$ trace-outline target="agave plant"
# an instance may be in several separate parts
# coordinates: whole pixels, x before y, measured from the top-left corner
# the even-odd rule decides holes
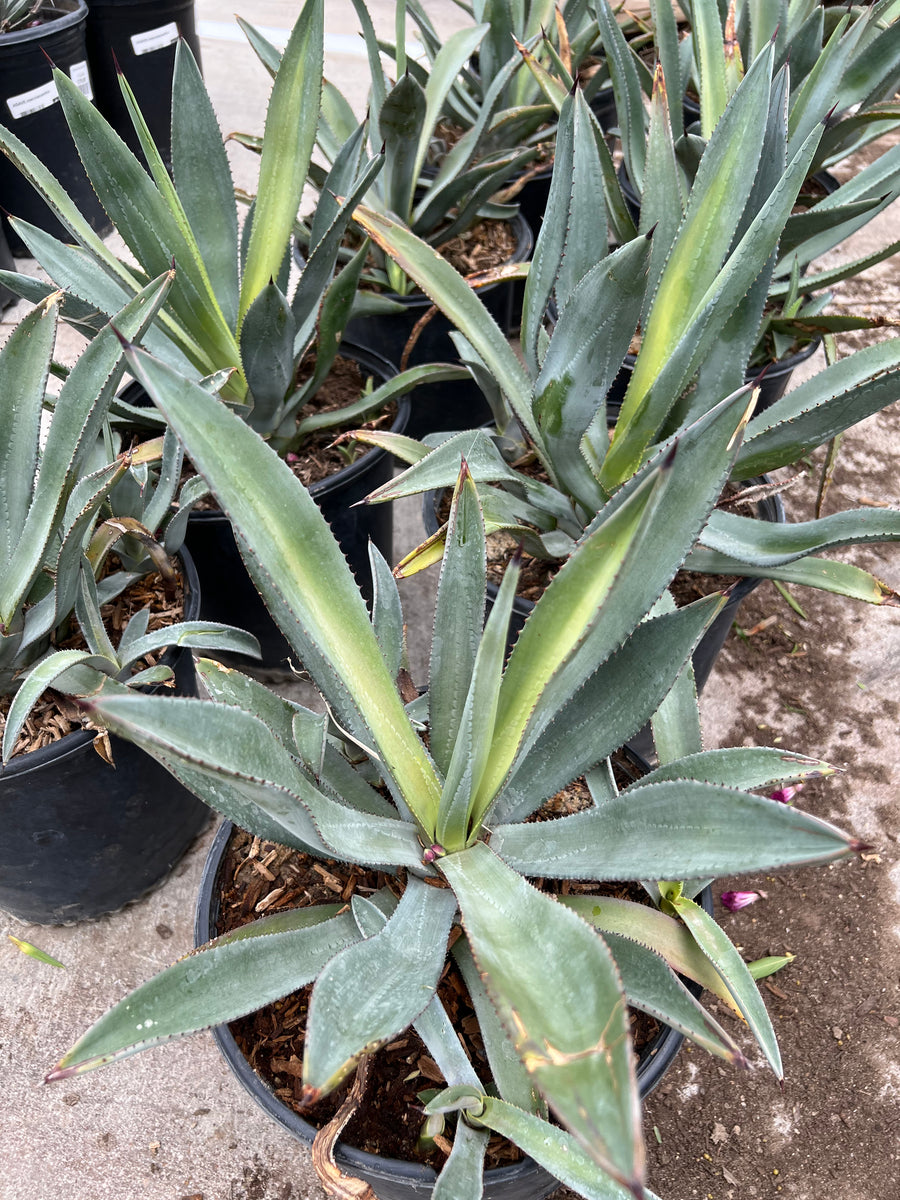
[[[54,402],[47,399],[46,388],[62,299],[58,292],[42,302],[15,329],[0,353],[0,397],[5,435],[2,457],[2,581],[0,585],[0,695],[13,698],[4,723],[3,759],[8,761],[30,707],[47,686],[66,689],[63,672],[83,661],[137,686],[170,677],[168,668],[151,668],[128,679],[132,664],[160,648],[174,643],[255,653],[253,639],[237,631],[198,622],[184,623],[147,635],[147,612],[134,616],[116,649],[112,646],[99,610],[147,571],[158,570],[175,585],[169,557],[180,548],[188,512],[202,485],[194,481],[181,492],[182,509],[174,511],[182,454],[173,434],[111,457],[97,447],[107,409],[125,368],[117,331],[107,324],[72,368]],[[141,337],[163,303],[171,283],[171,274],[145,287],[114,319],[121,336]],[[89,650],[54,650],[77,624]],[[121,562],[119,569],[103,572],[114,546]]]
[[[687,659],[720,597],[670,612],[663,590],[704,522],[732,466],[744,418],[741,400],[722,403],[694,430],[653,456],[599,516],[539,602],[505,667],[505,627],[519,569],[513,563],[483,632],[485,529],[471,477],[460,464],[439,591],[427,699],[402,700],[403,619],[388,566],[372,556],[378,587],[371,617],[319,509],[288,469],[237,415],[143,352],[132,351],[129,366],[160,406],[249,548],[247,566],[327,703],[328,714],[314,714],[211,662],[200,663],[213,700],[158,701],[98,675],[83,702],[93,719],[142,746],[202,797],[254,833],[320,857],[377,866],[404,879],[399,900],[386,889],[337,913],[334,906],[286,912],[225,935],[145,984],[91,1028],[48,1077],[62,1079],[182,1034],[230,1020],[314,980],[303,1067],[304,1095],[310,1100],[333,1089],[378,1047],[415,1025],[448,1084],[430,1110],[463,1110],[435,1196],[478,1197],[488,1129],[499,1129],[582,1196],[648,1197],[626,1002],[648,1009],[733,1063],[744,1057],[728,1034],[688,997],[666,960],[743,1014],[777,1075],[782,1071],[772,1028],[749,970],[717,925],[690,898],[708,875],[844,857],[859,845],[831,825],[748,791],[828,771],[824,763],[771,749],[701,752]],[[434,991],[450,955],[461,964],[477,1006],[494,1080],[476,1076]],[[647,885],[654,904],[556,900],[528,882],[534,877],[690,881]],[[619,795],[606,757],[654,712],[661,766]],[[525,820],[565,783],[587,772],[592,806],[549,825]],[[248,491],[248,475],[266,484]]]
[[[355,201],[365,194],[382,161],[360,159],[366,127],[356,128],[332,170],[313,226],[310,258],[289,301],[287,295],[291,237],[314,146],[322,86],[323,0],[308,0],[294,28],[269,102],[257,194],[242,230],[230,167],[213,107],[189,47],[182,41],[177,50],[172,97],[172,180],[124,80],[121,84],[150,174],[63,72],[55,73],[61,104],[92,186],[138,266],[116,257],[83,220],[58,182],[11,132],[0,127],[0,147],[38,188],[77,244],[70,247],[24,222],[12,220],[17,232],[57,286],[66,289],[65,315],[89,336],[139,288],[174,262],[178,272],[157,324],[146,333],[146,345],[166,360],[201,377],[216,377],[222,398],[233,405],[284,454],[296,450],[308,433],[376,412],[430,374],[425,368],[364,395],[347,409],[307,419],[302,410],[329,373],[349,317],[365,252],[364,248],[334,277],[337,251]],[[31,277],[7,273],[3,279],[19,294],[36,301],[50,289]],[[113,411],[144,423],[149,415],[117,401]],[[307,361],[315,366],[304,378],[298,370]],[[348,197],[340,206],[333,195]]]
[[[545,45],[548,65],[560,59],[571,73],[578,70],[597,42],[598,30],[586,0],[569,0],[560,6],[544,0],[510,5],[481,1],[473,5],[460,5],[482,32],[474,57],[462,65],[444,100],[444,119],[462,135],[483,123],[486,108],[488,127],[481,135],[482,150],[503,149],[553,141],[555,112],[531,74],[523,69],[515,44]],[[426,64],[408,58],[407,69],[425,88],[436,67],[444,43],[419,0],[406,0],[406,9],[415,26],[424,49]],[[595,69],[585,90],[588,99],[606,76]],[[398,45],[381,46],[397,61]]]
[[[372,19],[363,0],[353,0],[367,48],[370,74],[369,139],[373,152],[383,154],[383,168],[366,193],[366,202],[401,219],[432,244],[442,244],[463,233],[485,217],[510,217],[516,209],[490,201],[512,175],[534,158],[537,150],[507,145],[499,152],[484,154],[484,140],[500,97],[500,88],[465,135],[443,156],[434,152],[442,143],[441,127],[446,125],[447,98],[487,29],[485,23],[456,32],[442,46],[424,85],[407,55],[405,26],[406,0],[397,3],[396,83],[386,76]],[[350,105],[336,87],[326,82],[316,144],[327,164],[338,164],[359,125]],[[410,284],[390,260],[380,260],[366,269],[366,281],[404,296]],[[258,32],[247,27],[250,40],[264,65],[276,79],[283,69],[280,53]],[[331,187],[325,171],[311,164],[310,180],[320,195],[315,215]],[[298,226],[298,240],[305,246],[313,234],[315,222]],[[259,139],[242,135],[245,145],[259,148]],[[364,155],[365,142],[357,142],[357,153]]]
[[[664,238],[682,221],[705,147],[744,75],[744,67],[774,49],[776,67],[790,58],[790,81],[778,103],[787,106],[787,141],[791,153],[824,122],[825,126],[807,169],[811,178],[798,193],[798,210],[785,222],[768,282],[768,299],[762,324],[756,316],[756,345],[751,360],[758,367],[826,333],[865,326],[865,318],[823,314],[831,295],[825,290],[898,253],[900,240],[893,240],[875,252],[824,271],[811,270],[814,261],[837,247],[900,196],[900,155],[891,147],[844,184],[815,174],[896,125],[900,112],[883,98],[894,94],[898,69],[895,47],[900,36],[896,2],[887,0],[843,17],[825,46],[813,54],[806,31],[786,40],[787,6],[732,5],[725,30],[715,0],[699,0],[689,7],[695,22],[693,34],[680,41],[670,4],[653,4],[656,59],[655,74],[633,50],[605,0],[596,0],[596,10],[616,98],[625,172],[640,209],[639,231],[658,229]],[[634,234],[634,225],[622,214],[623,197],[607,154],[603,178],[613,238],[621,241]],[[685,51],[698,55],[702,121],[685,130],[682,101],[690,56]],[[560,108],[573,81],[563,70],[552,76],[530,55],[525,55],[550,100]],[[822,7],[810,3],[790,6],[790,15],[819,30],[821,44]],[[742,58],[737,30],[746,30],[750,8],[753,35]]]
[[[526,286],[521,362],[475,296],[468,293],[434,253],[400,226],[370,211],[358,211],[356,219],[455,323],[472,372],[488,391],[497,415],[497,438],[485,431],[466,432],[434,448],[376,432],[369,438],[412,466],[369,498],[376,501],[453,485],[460,452],[469,463],[491,529],[508,529],[539,557],[565,559],[595,517],[667,439],[705,417],[723,398],[740,390],[759,324],[776,248],[816,146],[821,127],[790,153],[782,101],[788,83],[784,67],[772,76],[772,50],[752,65],[705,149],[684,216],[678,224],[630,241],[597,261],[597,179],[602,175],[605,144],[589,109],[577,93],[563,105],[550,203]],[[877,603],[892,602],[892,590],[849,565],[819,559],[818,552],[850,542],[897,538],[900,513],[865,510],[780,528],[720,511],[714,512],[689,563],[742,575],[765,575],[845,592]],[[796,461],[846,428],[900,397],[900,343],[895,339],[859,351],[827,368],[751,420],[733,470],[741,481]],[[606,403],[638,325],[642,331],[641,349],[617,416]],[[421,566],[439,556],[442,534],[416,557]],[[560,315],[549,336],[542,320],[554,295]],[[514,469],[519,460],[538,469]]]

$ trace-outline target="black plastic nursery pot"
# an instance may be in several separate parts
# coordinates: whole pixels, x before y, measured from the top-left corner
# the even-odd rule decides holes
[[[110,736],[114,769],[94,750],[94,732],[77,731],[44,748],[13,758],[0,772],[0,909],[25,922],[50,925],[69,924],[113,912],[151,892],[169,873],[209,821],[209,809],[170,775],[161,765],[130,742]],[[197,695],[197,682],[190,649],[168,649],[162,660],[175,670],[177,695]],[[197,620],[200,599],[197,575],[188,553],[181,556],[185,595],[185,620]]]
[[[380,1157],[338,1141],[334,1151],[335,1162],[344,1173],[364,1180],[372,1187],[380,1200],[414,1200],[431,1195],[436,1176],[432,1168],[421,1164]],[[265,1112],[298,1140],[310,1147],[317,1129],[279,1100],[261,1077],[252,1069],[227,1025],[213,1027],[212,1034],[228,1065],[241,1085]],[[560,1182],[530,1159],[485,1172],[483,1200],[543,1200],[560,1186]],[[219,880],[224,857],[234,826],[226,821],[220,827],[210,848],[200,885],[194,930],[195,946],[201,946],[216,936],[220,899]],[[682,1034],[665,1025],[640,1053],[637,1074],[641,1097],[646,1098],[672,1065],[684,1039]],[[708,886],[697,898],[705,910],[712,915],[712,891]],[[703,989],[686,979],[686,984],[697,998]]]
[[[103,235],[112,227],[85,174],[60,105],[52,72],[54,65],[65,71],[86,95],[93,98],[93,87],[88,63],[85,38],[88,11],[84,0],[55,0],[42,6],[43,23],[0,35],[0,120],[51,170],[92,228]],[[68,243],[70,236],[34,188],[5,155],[0,155],[0,206],[11,215],[21,217]],[[4,229],[13,253],[28,255],[28,251],[4,220]]]
[[[415,393],[407,434],[417,440],[431,432],[472,428],[491,418],[491,412],[475,380],[439,383],[421,387]],[[400,369],[405,348],[416,325],[432,308],[432,301],[420,291],[407,296],[391,294],[388,298],[403,305],[403,312],[357,318],[349,322],[345,336],[355,344],[369,348],[383,356]],[[434,362],[459,363],[459,355],[450,337],[455,328],[450,320],[437,309],[423,326],[406,365],[411,366]],[[512,282],[502,281],[478,289],[478,295],[504,332],[509,332],[513,320],[514,288]],[[520,214],[512,222],[517,241],[516,251],[509,261],[515,263],[526,262],[530,257],[533,246],[532,230]]]
[[[199,65],[200,53],[193,0],[87,0],[89,11],[87,23],[87,51],[95,92],[95,101],[101,112],[134,152],[140,155],[140,147],[117,79],[119,69],[131,87],[154,140],[166,163],[171,159],[171,102],[175,55],[179,39],[186,40]]]
[[[185,541],[194,559],[201,582],[201,619],[233,624],[255,635],[260,643],[261,659],[229,654],[227,661],[252,669],[287,670],[287,659],[296,656],[268,611],[246,569],[229,519],[220,511],[191,511]],[[369,493],[390,480],[393,468],[392,458],[385,450],[373,448],[333,475],[312,485],[309,491],[326,518],[366,598],[372,597],[368,550],[370,540],[389,562],[393,552],[391,505],[358,505]],[[378,382],[386,380],[394,373],[391,365],[378,355],[343,341],[341,354],[352,359]],[[411,405],[408,397],[400,398],[391,432],[406,433]]]

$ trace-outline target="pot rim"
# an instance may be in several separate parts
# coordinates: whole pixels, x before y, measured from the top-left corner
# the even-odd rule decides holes
[[[40,25],[23,29],[0,33],[0,48],[4,48],[41,40],[74,27],[87,18],[88,8],[85,0],[53,0],[47,7],[51,10],[63,9],[44,21]]]

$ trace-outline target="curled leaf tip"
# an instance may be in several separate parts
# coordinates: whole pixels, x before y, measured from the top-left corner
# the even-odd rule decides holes
[[[848,843],[848,849],[854,853],[859,854],[871,852],[875,849],[874,844],[869,843],[856,839],[850,839]]]
[[[301,1109],[315,1104],[321,1096],[321,1089],[305,1083],[302,1088],[298,1102],[298,1105]]]

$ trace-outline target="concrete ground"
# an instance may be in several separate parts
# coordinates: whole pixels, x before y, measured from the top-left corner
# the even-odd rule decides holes
[[[211,832],[202,837],[167,882],[143,902],[113,916],[72,928],[38,928],[0,917],[0,927],[39,946],[66,964],[64,972],[22,956],[5,937],[0,942],[0,1200],[322,1200],[307,1152],[257,1110],[231,1077],[208,1034],[130,1058],[116,1067],[50,1087],[42,1085],[43,1075],[91,1022],[136,985],[192,947],[193,904]],[[854,726],[842,747],[859,745],[858,725],[878,722],[883,742],[877,777],[864,754],[854,772],[854,804],[860,835],[878,843],[893,884],[892,903],[871,916],[889,931],[900,925],[894,832],[898,827],[898,751],[896,724],[879,718],[879,702],[900,700],[896,668],[900,654],[900,623],[895,612],[856,607],[836,652],[847,662],[847,687],[813,701],[834,707],[836,725]],[[212,0],[197,0],[205,74],[225,129],[260,130],[268,80],[236,28]],[[365,73],[350,0],[327,4],[328,75],[354,91],[355,103],[364,104],[360,88]],[[724,673],[715,672],[703,697],[709,745],[738,723],[743,698]],[[854,436],[879,468],[900,449],[897,422],[874,421]],[[287,30],[300,4],[286,0],[246,0],[241,15],[271,30]],[[858,294],[877,311],[886,305],[897,316],[896,268],[891,262],[872,272]],[[412,643],[428,647],[427,583],[406,599]],[[417,508],[412,506],[397,515],[397,550],[402,551],[419,533]],[[873,237],[896,236],[896,210],[858,239],[852,251],[860,255]],[[900,557],[892,546],[881,552],[878,573],[900,589]],[[436,0],[425,4],[446,31],[459,19],[453,4]],[[761,1176],[729,1196],[769,1195],[776,1185]],[[877,502],[899,503],[896,483],[885,493],[882,472],[872,469]],[[393,5],[381,0],[370,7],[386,34]],[[856,458],[858,495],[868,496],[864,456]],[[683,1191],[668,1200],[701,1194],[687,1167]],[[849,1179],[830,1193],[838,1200],[857,1194]],[[804,744],[796,748],[826,756],[834,747]],[[885,963],[872,965],[873,984],[884,982]],[[855,680],[866,682],[870,697],[863,705]],[[242,183],[250,165],[245,157],[238,168]],[[896,953],[888,973],[896,990]],[[2,324],[8,327],[18,314],[8,310]],[[823,605],[812,603],[811,627]],[[802,1185],[788,1194],[808,1200]]]

